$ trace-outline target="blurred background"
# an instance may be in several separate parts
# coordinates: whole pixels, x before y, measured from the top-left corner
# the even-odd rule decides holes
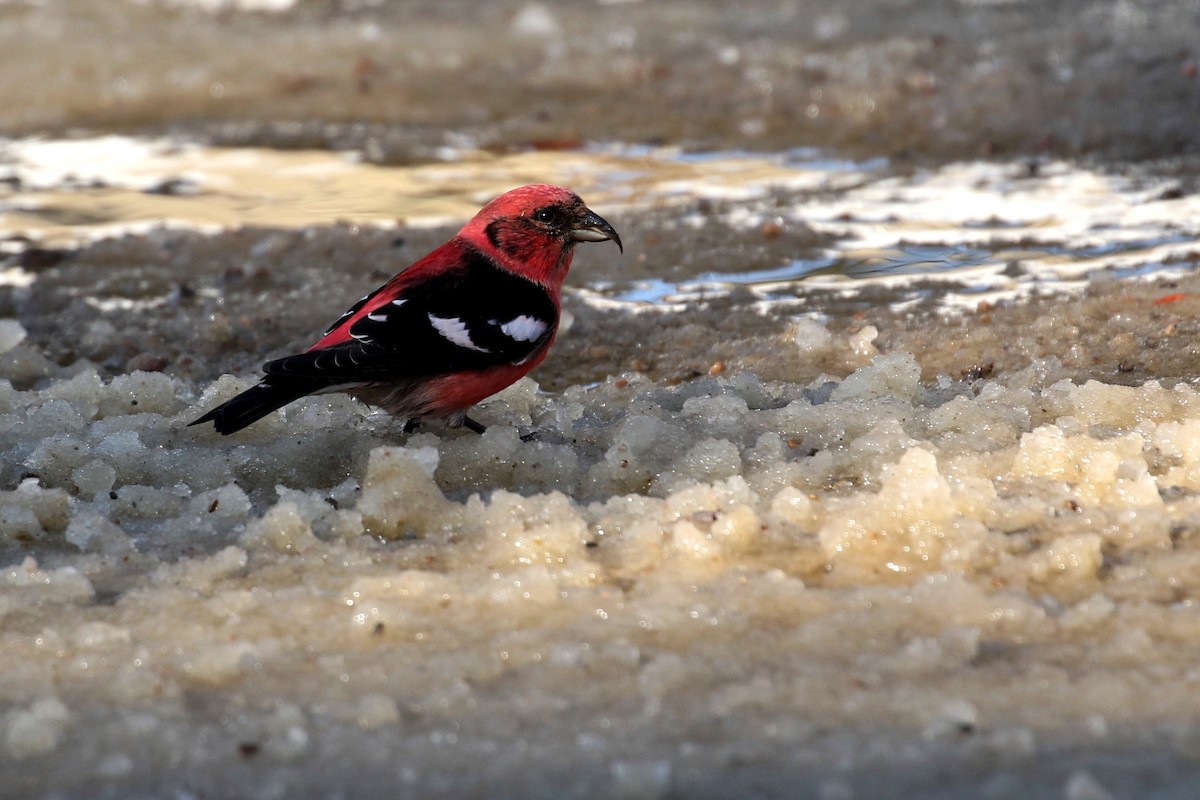
[[[801,145],[919,160],[1024,154],[1088,155],[1140,159],[1195,152],[1200,138],[1199,5],[1185,0],[854,0],[747,0],[735,4],[713,0],[565,0],[558,2],[440,0],[4,0],[0,5],[0,135],[57,135],[79,132],[172,133],[216,143],[355,149],[373,162],[398,163],[438,158],[441,148],[564,148],[587,142],[668,143],[695,149],[783,150]]]

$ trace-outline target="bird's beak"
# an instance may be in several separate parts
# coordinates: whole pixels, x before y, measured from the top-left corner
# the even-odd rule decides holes
[[[596,242],[608,240],[614,241],[623,254],[623,247],[620,237],[611,225],[601,217],[585,207],[584,213],[570,224],[569,239],[578,242]]]

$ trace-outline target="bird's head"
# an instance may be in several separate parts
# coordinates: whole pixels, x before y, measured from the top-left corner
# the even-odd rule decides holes
[[[503,266],[544,284],[560,284],[568,271],[575,243],[613,240],[623,252],[620,237],[609,223],[589,209],[575,193],[562,187],[538,184],[514,189],[489,202],[458,234],[492,257]]]

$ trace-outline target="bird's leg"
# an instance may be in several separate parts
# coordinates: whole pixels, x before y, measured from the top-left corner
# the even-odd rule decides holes
[[[420,424],[420,419],[414,417],[407,420],[403,428],[404,434],[408,435],[416,431]]]
[[[463,416],[461,423],[461,426],[481,435],[486,431],[487,427],[468,416]]]

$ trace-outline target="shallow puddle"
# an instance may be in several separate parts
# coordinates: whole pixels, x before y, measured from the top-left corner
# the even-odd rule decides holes
[[[98,140],[8,142],[1,154],[0,234],[14,253],[32,242],[41,248],[74,247],[97,238],[165,226],[213,231],[236,226],[301,227],[342,222],[404,228],[444,225],[465,219],[486,199],[523,182],[551,182],[570,186],[606,213],[652,213],[685,230],[719,221],[734,231],[769,239],[788,227],[812,229],[825,245],[755,270],[714,269],[701,258],[674,264],[671,279],[591,279],[588,288],[611,301],[671,304],[726,294],[735,286],[750,287],[762,300],[793,298],[808,284],[825,287],[846,277],[890,288],[898,304],[911,300],[910,278],[940,282],[939,297],[949,307],[975,307],[981,300],[1018,299],[1034,291],[1080,289],[1091,275],[1107,271],[1116,277],[1172,277],[1191,270],[1199,244],[1200,199],[1182,192],[1170,176],[1111,174],[1061,162],[967,163],[897,175],[882,159],[858,164],[806,149],[772,156],[737,153],[688,154],[669,150],[609,147],[502,155],[446,150],[443,163],[398,168],[366,164],[349,154],[213,148],[167,141],[108,137]],[[28,283],[29,277],[10,269],[5,280]]]

